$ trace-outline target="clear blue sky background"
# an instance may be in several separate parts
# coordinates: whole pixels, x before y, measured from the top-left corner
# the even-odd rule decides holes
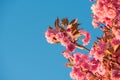
[[[0,80],[71,80],[69,76],[70,69],[64,66],[64,63],[68,61],[61,55],[61,53],[65,48],[59,45],[52,45],[47,43],[44,36],[44,33],[47,28],[48,25],[54,26],[54,20],[58,17],[61,19],[65,17],[67,17],[71,20],[75,18],[79,18],[79,22],[83,24],[80,26],[89,32],[90,32],[92,36],[90,46],[87,46],[89,49],[95,39],[96,36],[100,36],[101,31],[100,33],[99,29],[94,30],[94,29],[91,24],[91,19],[92,21],[90,7],[92,3],[87,0],[0,0]]]

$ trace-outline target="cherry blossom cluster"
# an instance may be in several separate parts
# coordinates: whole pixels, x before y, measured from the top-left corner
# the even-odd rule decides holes
[[[68,63],[65,65],[72,68],[72,70],[70,74],[71,78],[74,80],[120,80],[120,40],[115,37],[114,33],[110,30],[106,28],[102,28],[102,29],[104,32],[103,36],[101,37],[103,38],[98,38],[98,40],[99,41],[95,42],[88,55],[80,53],[73,54],[69,59],[69,63]]]
[[[90,39],[90,34],[84,30],[80,29],[78,29],[78,25],[80,24],[77,23],[77,19],[72,20],[69,24],[67,17],[66,19],[65,17],[63,20],[62,18],[61,25],[59,20],[58,18],[55,22],[55,28],[53,28],[49,26],[47,31],[45,32],[45,36],[47,40],[49,43],[54,43],[52,44],[57,43],[62,43],[60,44],[66,47],[66,50],[61,53],[65,56],[64,57],[68,58],[70,57],[70,53],[74,52],[76,48],[77,45],[77,47],[81,47],[81,48],[85,46],[83,46],[78,44],[78,42],[77,42],[80,36],[84,36],[86,37],[82,39],[83,45],[87,45],[89,43]]]
[[[96,0],[95,4],[93,4],[91,8],[93,13],[92,15],[93,19],[92,23],[95,29],[96,28],[100,27],[100,28],[103,32],[103,34],[101,38],[97,37],[98,40],[95,42],[90,50],[89,49],[85,47],[90,41],[90,34],[86,31],[82,29],[78,29],[79,24],[77,23],[77,19],[75,19],[70,22],[69,22],[67,18],[63,18],[60,22],[58,18],[55,22],[55,28],[53,28],[49,26],[47,31],[45,32],[45,36],[48,42],[54,44],[60,43],[67,49],[62,52],[62,53],[64,57],[68,59],[68,61],[70,62],[66,63],[66,66],[71,68],[72,70],[70,73],[71,78],[74,80],[120,80],[120,0]],[[89,54],[79,53],[81,52],[75,53],[74,53],[76,49],[77,48],[84,50],[87,50]],[[84,44],[80,44],[78,41],[80,40],[80,38],[83,43]],[[85,37],[81,39],[81,36],[83,36]],[[95,0],[90,0],[93,1]]]
[[[104,24],[108,27],[112,27],[114,23],[115,22],[117,26],[120,26],[120,0],[96,0],[96,3],[92,5],[91,10],[92,8],[93,16],[92,14],[93,18],[93,19],[92,23],[95,29],[96,28],[97,28],[101,22],[102,23]]]
[[[90,60],[88,56],[89,55],[86,55],[81,53],[77,53],[75,54],[70,58],[68,58],[72,60],[70,60],[71,64],[72,65],[68,64],[66,65],[69,66],[73,69],[72,70],[70,74],[71,78],[75,80],[99,80],[104,79],[106,71],[103,63],[102,63],[98,60],[97,60],[94,58],[93,58]]]

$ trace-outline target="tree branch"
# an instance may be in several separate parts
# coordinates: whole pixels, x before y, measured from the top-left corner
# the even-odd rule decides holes
[[[77,43],[75,43],[75,44],[77,48],[87,50],[89,53],[90,51],[90,50],[84,46]]]

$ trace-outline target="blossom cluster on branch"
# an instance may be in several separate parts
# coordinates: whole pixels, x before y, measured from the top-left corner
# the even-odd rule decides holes
[[[51,43],[60,43],[67,48],[66,49],[66,50],[61,53],[67,58],[69,58],[71,56],[70,53],[74,52],[76,48],[76,47],[80,47],[79,48],[88,50],[90,49],[88,49],[83,46],[84,45],[87,45],[89,43],[90,39],[90,34],[84,30],[80,29],[78,29],[79,24],[77,23],[77,19],[72,20],[69,24],[69,22],[67,18],[62,19],[60,23],[60,20],[57,18],[55,22],[55,28],[53,28],[49,26],[47,31],[45,32],[45,36],[48,42]],[[82,39],[82,41],[83,43],[84,44],[82,45],[79,44],[78,45],[78,41],[80,37],[81,35],[82,37],[82,35],[86,37]]]
[[[120,0],[96,0],[96,3],[92,5],[92,6],[91,8],[93,13],[92,17],[93,15],[93,19],[92,23],[96,29],[99,25],[99,23],[107,24],[106,25],[107,27],[111,27],[115,24],[113,23],[116,23],[116,26],[120,26],[120,17],[119,19],[120,15]]]
[[[81,25],[77,23],[77,19],[75,19],[70,22],[69,21],[67,18],[60,20],[57,18],[55,22],[55,28],[53,28],[49,26],[47,31],[45,32],[45,36],[48,42],[54,44],[61,43],[61,45],[65,46],[66,50],[65,49],[62,53],[64,57],[68,59],[69,62],[65,64],[73,70],[70,73],[71,78],[74,80],[120,80],[120,0],[96,0],[96,3],[92,5],[91,9],[92,9],[93,14],[92,15],[93,19],[92,23],[95,29],[96,28],[100,28],[103,32],[103,34],[101,38],[99,37],[96,38],[99,39],[95,42],[94,43],[91,49],[89,49],[85,47],[90,41],[90,34],[86,31],[82,29],[79,29],[78,26]],[[87,50],[89,54],[84,54],[79,52],[75,53],[74,53],[77,47],[78,48],[83,50]],[[78,43],[79,40],[82,40],[83,44]],[[85,37],[81,39],[81,36],[83,36]]]

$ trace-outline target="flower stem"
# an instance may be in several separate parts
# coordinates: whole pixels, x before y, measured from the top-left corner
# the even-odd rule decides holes
[[[89,53],[90,51],[90,50],[84,46],[77,43],[73,43],[75,44],[77,48],[87,50]]]

